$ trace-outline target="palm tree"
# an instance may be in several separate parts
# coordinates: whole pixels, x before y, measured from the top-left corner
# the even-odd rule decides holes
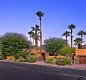
[[[66,37],[66,48],[67,46],[67,39],[69,35],[70,37],[70,32],[68,31],[66,31],[61,35]]]
[[[71,38],[71,46],[72,48],[72,43],[73,37],[72,32],[73,34],[73,30],[76,26],[73,24],[69,25],[68,27],[70,30],[71,36],[70,34]]]
[[[83,36],[86,35],[86,32],[82,30],[78,32],[77,35],[81,36],[81,40],[83,40]],[[82,42],[81,45],[82,47]]]
[[[42,44],[42,31],[41,20],[42,16],[43,18],[44,13],[41,11],[39,11],[35,14],[39,17],[40,25],[40,52],[41,54]]]
[[[40,35],[39,37],[40,28],[39,30],[39,25],[36,24],[35,27],[30,27],[33,29],[29,32],[28,32],[31,38],[32,37],[35,41],[35,45],[37,49],[38,47],[38,42]]]
[[[76,38],[74,41],[74,45],[78,47],[79,48],[81,48],[81,43],[85,42],[81,40],[83,39],[79,38]]]
[[[32,32],[31,30],[30,32],[27,33],[30,35],[30,40],[31,42]]]
[[[34,38],[32,30],[29,32],[28,33],[30,37],[30,40],[34,45]],[[31,41],[32,39],[33,41]]]

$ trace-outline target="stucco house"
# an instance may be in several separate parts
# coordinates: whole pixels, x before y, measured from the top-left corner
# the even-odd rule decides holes
[[[75,63],[82,64],[86,64],[86,44],[82,46],[83,47],[79,49],[77,48],[76,47],[75,58]]]

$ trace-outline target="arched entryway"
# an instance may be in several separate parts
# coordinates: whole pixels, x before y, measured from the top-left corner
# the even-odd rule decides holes
[[[46,58],[46,53],[42,52],[41,54],[44,61]]]

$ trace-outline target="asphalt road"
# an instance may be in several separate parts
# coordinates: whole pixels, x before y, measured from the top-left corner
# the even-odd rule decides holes
[[[81,80],[86,80],[85,76],[86,78],[86,71],[78,70],[74,70],[69,68],[57,67],[52,67],[40,65],[32,64],[25,64],[19,63],[5,62],[0,62],[0,80],[79,80],[79,78],[82,77],[84,78],[80,79]]]

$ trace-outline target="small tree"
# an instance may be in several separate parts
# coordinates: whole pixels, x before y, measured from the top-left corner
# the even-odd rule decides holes
[[[75,48],[67,47],[63,47],[65,48],[61,48],[59,51],[59,54],[63,56],[67,56],[65,55],[69,54],[73,55],[75,52]]]
[[[57,55],[59,51],[59,49],[64,48],[62,47],[66,46],[66,43],[64,39],[60,38],[52,37],[54,38],[51,38],[44,40],[44,45],[45,49],[49,54],[50,55]]]
[[[27,40],[29,39],[25,38],[27,37],[22,34],[16,33],[5,33],[7,34],[3,35],[1,42],[1,49],[4,56],[9,55],[14,55],[15,56],[19,53],[24,49],[29,49],[31,44],[31,42]]]

